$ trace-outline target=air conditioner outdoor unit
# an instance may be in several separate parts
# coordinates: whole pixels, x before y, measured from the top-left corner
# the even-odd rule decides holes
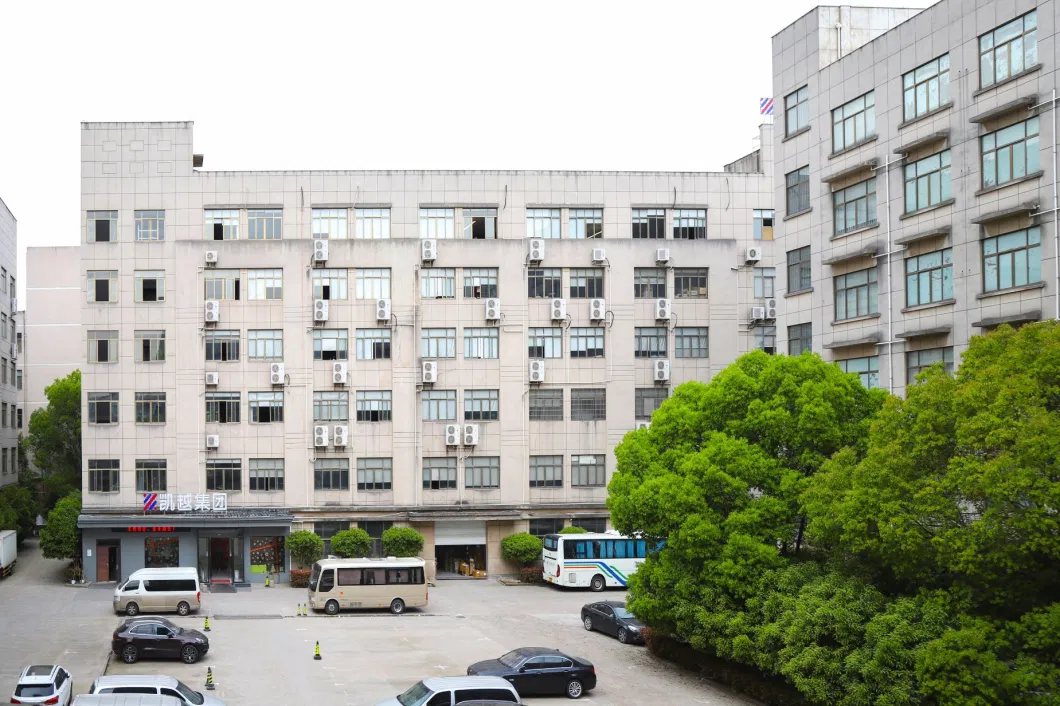
[[[670,250],[667,248],[660,248],[655,251],[655,259],[657,263],[665,263],[669,262],[671,258],[670,254]]]
[[[592,261],[595,263],[603,263],[606,259],[606,254],[604,248],[594,248],[592,251]]]
[[[348,443],[348,426],[344,425],[335,425],[334,432],[333,445],[337,447],[345,447]]]
[[[604,299],[592,299],[590,302],[590,321],[603,321],[606,313],[606,303]]]
[[[467,424],[463,426],[463,446],[474,446],[478,444],[479,436],[479,425],[475,424]]]
[[[205,385],[210,386],[217,386],[219,383],[219,372],[205,372]]]
[[[751,307],[751,315],[750,317],[752,321],[763,321],[766,317],[766,308],[760,306],[756,307]]]
[[[545,243],[543,239],[535,239],[537,238],[529,240],[529,253],[528,258],[530,262],[535,263],[543,261],[545,250]]]
[[[344,385],[347,383],[348,375],[348,364],[345,362],[334,362],[332,371],[333,375],[333,384]]]
[[[325,262],[328,260],[329,250],[329,244],[328,240],[320,239],[313,240],[313,262]]]
[[[461,430],[459,425],[453,424],[449,424],[445,426],[444,436],[445,434],[445,442],[446,446],[460,446],[460,436]]]
[[[672,310],[671,300],[662,298],[656,300],[655,305],[655,320],[667,321],[671,319],[671,308]]]
[[[745,262],[759,262],[762,258],[762,249],[759,247],[748,247],[746,251]]]
[[[206,435],[206,449],[215,449],[219,448],[220,439],[219,435]]]
[[[774,320],[777,318],[777,299],[768,299],[765,303],[765,319]]]
[[[283,363],[272,363],[270,367],[270,382],[274,385],[282,385],[285,381],[285,369]]]
[[[650,428],[650,421],[638,421],[636,424],[636,430],[646,429]]]
[[[220,307],[218,300],[206,300],[204,306],[204,320],[208,323],[215,323],[219,321]]]
[[[378,321],[388,321],[391,317],[391,299],[378,299],[376,302],[376,315]]]
[[[329,304],[328,300],[320,299],[316,299],[314,302],[313,318],[315,322],[326,322],[328,319]]]
[[[436,259],[437,245],[437,241],[434,239],[425,239],[421,241],[421,260],[425,262],[431,262]]]
[[[545,362],[540,360],[533,360],[529,362],[529,382],[534,383],[543,383],[545,378]]]
[[[207,265],[212,265],[218,262],[218,251],[206,251],[204,260]]]
[[[437,381],[438,369],[438,365],[436,361],[431,360],[422,362],[422,382],[426,384],[432,384]]]
[[[501,319],[501,304],[499,299],[495,298],[489,298],[485,300],[485,319],[488,321],[496,321]]]
[[[654,369],[654,380],[657,382],[666,382],[670,380],[670,364],[669,360],[663,359],[658,359],[654,361],[653,371]]]
[[[328,425],[314,425],[314,429],[313,433],[314,439],[314,447],[328,447],[329,431]]]
[[[550,304],[551,320],[555,321],[567,319],[566,303],[566,299],[558,298],[551,300]]]

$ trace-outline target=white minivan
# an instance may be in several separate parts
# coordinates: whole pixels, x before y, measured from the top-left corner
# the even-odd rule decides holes
[[[187,567],[175,567],[173,568],[149,568],[136,571],[116,588],[113,597],[113,607],[116,612],[132,616],[142,613],[175,612],[183,616],[201,607],[201,592],[196,568]]]

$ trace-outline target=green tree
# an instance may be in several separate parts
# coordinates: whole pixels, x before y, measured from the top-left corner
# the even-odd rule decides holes
[[[291,556],[300,567],[309,567],[323,555],[324,543],[320,536],[309,530],[300,530],[291,533],[287,538],[286,545]]]
[[[32,532],[35,523],[37,507],[30,492],[26,489],[17,485],[10,485],[0,489],[0,529],[13,529],[18,531],[20,541]]]
[[[422,535],[410,527],[391,527],[383,532],[381,540],[384,554],[388,556],[401,557],[415,557],[421,554],[424,544],[424,539]]]
[[[536,536],[524,532],[510,535],[502,540],[501,547],[502,555],[506,560],[515,562],[524,567],[540,560],[542,552],[542,541]]]
[[[33,463],[40,472],[40,481],[45,495],[44,507],[49,508],[56,500],[81,487],[81,371],[75,370],[66,377],[57,379],[44,389],[49,405],[35,410],[30,418],[26,440],[28,448],[32,453]]]
[[[560,529],[559,534],[580,534],[587,533],[587,530],[581,527],[572,525]]]
[[[42,555],[47,558],[58,559],[80,559],[80,532],[77,523],[82,507],[80,492],[73,492],[62,498],[48,514],[46,526],[41,530],[40,545]]]
[[[370,536],[365,530],[357,528],[337,532],[331,539],[331,548],[335,555],[343,558],[360,557],[365,557],[369,555],[372,541]]]

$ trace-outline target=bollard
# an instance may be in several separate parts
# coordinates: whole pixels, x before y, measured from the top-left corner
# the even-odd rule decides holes
[[[319,641],[317,641],[315,645],[314,660],[322,660],[320,649]]]
[[[212,668],[208,667],[206,678],[206,683],[205,688],[208,690],[214,690],[215,688],[212,672]]]
[[[209,618],[208,615],[205,617],[204,628],[204,632],[209,632],[210,630]]]
[[[265,586],[266,588],[270,587],[270,579],[268,575],[266,575],[265,578]]]

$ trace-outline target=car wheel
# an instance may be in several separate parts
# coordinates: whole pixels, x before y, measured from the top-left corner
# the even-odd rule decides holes
[[[136,662],[138,658],[138,649],[132,645],[127,645],[122,650],[121,654],[123,661],[127,664],[132,664]]]
[[[177,611],[179,615],[183,616],[187,616],[190,612],[190,606],[187,602],[181,601],[177,607]]]
[[[191,645],[188,645],[181,649],[181,655],[182,661],[186,664],[193,664],[199,660],[199,654],[197,648]]]
[[[583,621],[583,625],[586,631],[593,631],[593,626],[591,618],[588,616],[586,616]]]
[[[337,601],[333,600],[329,600],[325,606],[325,610],[326,614],[331,615],[337,615],[339,612],[339,605]]]
[[[624,644],[628,644],[628,634],[626,629],[622,628],[618,631],[618,639],[620,643]]]
[[[396,598],[391,602],[390,606],[390,610],[393,614],[398,615],[404,613],[405,609],[405,604],[402,599]]]
[[[127,616],[135,616],[139,614],[139,607],[136,602],[131,602],[127,604],[125,611]]]
[[[603,591],[606,585],[605,579],[602,575],[598,574],[592,578],[590,586],[591,590],[595,592],[599,592]]]
[[[580,698],[584,694],[584,689],[581,681],[574,679],[567,684],[566,690],[566,694],[569,698],[574,699]]]

